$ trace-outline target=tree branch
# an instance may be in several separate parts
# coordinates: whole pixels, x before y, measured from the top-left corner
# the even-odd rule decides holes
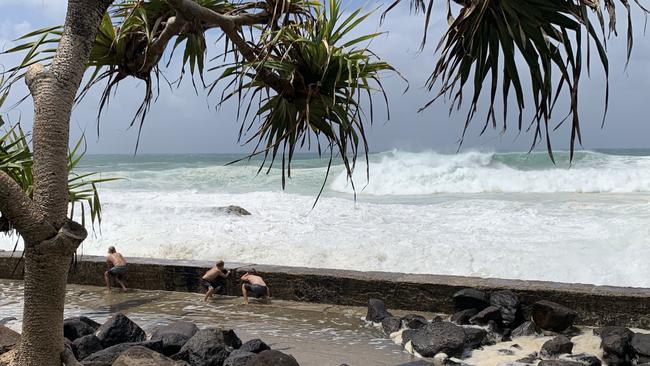
[[[37,243],[55,236],[57,232],[54,227],[47,222],[41,209],[30,199],[25,195],[21,188],[9,175],[4,172],[0,171],[0,211],[5,218],[6,216],[11,224],[24,239],[26,244]]]

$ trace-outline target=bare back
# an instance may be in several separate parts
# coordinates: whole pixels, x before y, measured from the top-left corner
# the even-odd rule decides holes
[[[111,264],[113,265],[111,266],[125,266],[127,263],[123,256],[119,253],[115,253],[109,254],[107,257],[107,262]]]
[[[250,283],[254,285],[267,286],[266,284],[260,276],[250,274],[246,276],[246,280]]]
[[[217,278],[218,277],[225,277],[225,275],[219,268],[215,266],[210,269],[203,275],[202,279],[207,280],[213,280]]]

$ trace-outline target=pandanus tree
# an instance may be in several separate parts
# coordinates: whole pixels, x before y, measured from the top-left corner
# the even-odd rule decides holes
[[[290,176],[292,159],[296,150],[314,148],[331,156],[338,155],[351,179],[358,155],[368,156],[365,128],[373,119],[373,98],[383,93],[381,76],[397,72],[366,47],[377,34],[359,35],[354,29],[369,16],[358,10],[344,15],[338,1],[276,0],[231,2],[222,0],[69,0],[65,24],[35,31],[20,38],[19,45],[5,52],[23,52],[23,61],[5,73],[6,80],[0,95],[6,95],[17,81],[26,81],[34,104],[32,153],[25,155],[33,178],[29,185],[22,184],[21,175],[0,168],[0,211],[6,226],[19,234],[25,241],[25,303],[19,363],[23,365],[55,365],[75,363],[70,353],[65,351],[62,330],[64,296],[68,269],[74,252],[87,235],[85,228],[69,217],[69,123],[73,105],[96,87],[103,87],[99,103],[100,115],[118,85],[129,77],[144,81],[143,99],[131,123],[142,126],[156,96],[159,82],[167,65],[162,56],[178,57],[183,65],[179,80],[189,69],[191,81],[207,88],[217,104],[231,101],[238,104],[242,126],[238,138],[255,144],[252,154],[264,155],[260,170],[280,159],[283,177]],[[628,0],[459,0],[447,1],[449,28],[442,36],[427,87],[437,90],[431,102],[441,97],[452,101],[450,111],[463,105],[463,92],[471,91],[464,131],[475,118],[482,90],[487,87],[489,99],[484,128],[497,125],[495,103],[500,96],[503,110],[502,130],[510,124],[506,107],[514,103],[519,113],[515,123],[518,129],[531,129],[534,144],[545,138],[550,153],[550,122],[571,119],[571,151],[580,140],[579,81],[585,67],[588,71],[592,47],[607,76],[609,72],[603,5],[609,15],[609,32],[616,33],[616,5],[631,9]],[[425,13],[425,26],[430,22],[434,1],[412,0],[411,8]],[[557,99],[564,96],[570,100],[568,112],[556,120],[551,118]],[[207,47],[221,47],[221,57],[206,59]],[[214,46],[207,43],[206,36],[212,29],[222,37]],[[530,105],[530,124],[523,123],[526,102]],[[628,50],[632,48],[631,18],[628,19]]]

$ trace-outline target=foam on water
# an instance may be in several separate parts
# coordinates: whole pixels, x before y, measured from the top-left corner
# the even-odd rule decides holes
[[[147,157],[129,164],[129,157],[91,158],[85,169],[103,171],[105,175],[127,177],[124,181],[102,187],[103,219],[101,230],[85,242],[82,251],[87,254],[104,254],[107,245],[116,245],[126,256],[137,256],[238,261],[284,265],[547,280],[650,287],[650,275],[645,259],[650,257],[650,158],[643,156],[618,156],[584,152],[578,156],[572,168],[554,167],[544,155],[473,153],[450,155],[393,151],[371,156],[371,182],[355,202],[346,190],[344,177],[335,178],[315,208],[311,209],[324,172],[323,162],[312,159],[299,160],[287,192],[280,191],[280,178],[276,171],[257,176],[254,164],[223,167],[224,158],[173,157],[174,161],[160,161],[171,157]],[[245,217],[226,216],[218,207],[232,204],[242,206],[253,214]],[[11,250],[16,242],[11,238],[0,238],[0,249]],[[567,163],[564,155],[558,154],[558,166]],[[590,195],[578,192],[609,192]],[[334,167],[334,175],[339,174],[341,167]]]

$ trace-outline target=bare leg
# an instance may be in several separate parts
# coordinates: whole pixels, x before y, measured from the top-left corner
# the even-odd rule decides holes
[[[266,299],[265,299],[267,304],[271,304],[271,300],[270,291],[268,287],[267,286],[266,293]]]
[[[246,305],[248,304],[248,300],[247,291],[245,287],[245,284],[242,284],[242,292],[244,299],[244,304]]]
[[[208,299],[212,296],[215,291],[216,290],[212,287],[211,286],[207,292],[206,293],[203,302],[206,302],[207,304]]]
[[[104,272],[104,277],[105,281],[108,291],[112,290],[111,289],[110,283],[109,272],[107,271]]]
[[[116,280],[122,288],[123,292],[127,292],[127,289],[123,281],[118,277],[116,277]]]

